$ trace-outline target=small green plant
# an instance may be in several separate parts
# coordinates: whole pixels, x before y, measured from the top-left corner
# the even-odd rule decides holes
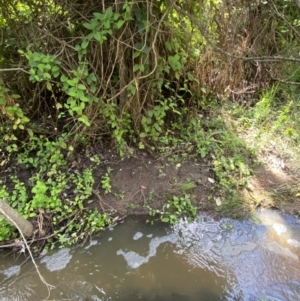
[[[126,135],[132,136],[133,132],[132,125],[132,121],[131,117],[128,113],[124,113],[120,117],[117,113],[119,109],[116,103],[110,103],[108,104],[103,102],[100,108],[100,110],[107,119],[107,121],[110,126],[112,130],[112,135],[117,145],[117,148],[119,152],[120,156],[124,156],[128,149],[126,140],[125,139]]]
[[[57,78],[60,74],[60,69],[59,67],[61,63],[55,55],[50,55],[37,52],[33,52],[28,48],[26,52],[22,50],[17,51],[22,55],[23,55],[27,58],[30,68],[29,72],[30,74],[29,81],[36,82],[47,81],[51,87],[51,85],[49,81],[53,78]]]
[[[178,184],[179,188],[183,193],[187,193],[194,189],[196,185],[195,184],[191,179],[187,178],[186,181],[182,182],[183,183]]]
[[[46,138],[33,136],[28,144],[24,144],[23,150],[19,153],[17,158],[20,163],[34,170],[33,176],[23,181],[15,175],[8,177],[8,183],[1,181],[0,197],[6,201],[23,216],[28,219],[39,218],[39,229],[42,231],[40,235],[44,235],[44,227],[49,228],[50,222],[56,235],[52,240],[52,248],[57,241],[62,245],[69,245],[85,238],[92,233],[101,229],[110,223],[110,219],[108,215],[99,213],[95,210],[86,209],[85,206],[92,201],[92,194],[94,182],[93,170],[100,161],[98,157],[93,156],[91,167],[85,168],[81,173],[70,171],[66,172],[67,156],[67,150],[71,150],[67,142],[62,136],[55,140],[50,141]],[[12,226],[0,219],[0,240],[6,240],[16,237],[17,233]],[[44,226],[42,221],[46,218],[47,222]],[[108,174],[112,171],[108,168]]]
[[[147,197],[147,201],[151,202],[155,201],[156,197],[155,190],[153,189],[151,189],[148,194]]]
[[[110,174],[112,170],[109,166],[107,170],[107,171],[104,176],[102,176],[101,182],[101,186],[102,188],[105,192],[105,194],[110,193],[112,188],[111,183]]]
[[[107,213],[101,213],[95,209],[93,210],[86,210],[79,221],[75,221],[70,223],[63,233],[57,233],[57,235],[60,245],[65,246],[69,246],[74,244],[80,241],[84,240],[95,232],[99,231],[106,227],[110,225],[110,219]]]
[[[90,210],[86,212],[84,216],[86,224],[85,227],[84,232],[83,230],[84,235],[90,235],[95,232],[102,230],[102,229],[110,224],[110,220],[108,214],[106,213],[101,213],[96,209],[92,210]]]
[[[133,210],[137,209],[137,205],[132,203],[128,203],[126,206],[127,210]]]
[[[254,109],[254,123],[258,125],[262,123],[266,120],[271,116],[270,114],[272,109],[272,105],[274,101],[278,88],[278,84],[270,88],[263,93],[260,100],[256,105]]]
[[[14,233],[14,227],[8,222],[2,218],[0,216],[0,242],[8,239],[12,239],[12,238],[16,237],[16,233]]]
[[[191,198],[192,196],[188,194],[185,194],[181,196],[174,196],[170,199],[167,202],[163,207],[162,210],[154,209],[148,205],[147,208],[149,212],[149,215],[153,217],[157,215],[159,216],[161,221],[167,223],[174,224],[178,222],[181,217],[185,216],[188,221],[193,221],[197,216],[197,209],[192,203]]]
[[[114,193],[114,196],[119,199],[122,200],[126,197],[125,196],[124,192],[119,192],[121,193]]]
[[[51,141],[43,136],[37,137],[31,133],[28,144],[24,144],[24,150],[18,154],[18,163],[23,164],[27,167],[39,168],[42,173],[47,170],[49,176],[57,174],[57,169],[66,165],[65,153],[68,148],[66,141],[68,136],[64,135],[60,136],[57,140]]]

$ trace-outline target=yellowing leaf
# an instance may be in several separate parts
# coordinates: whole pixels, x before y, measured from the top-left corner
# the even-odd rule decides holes
[[[62,104],[60,103],[56,103],[56,109],[58,110],[62,108]]]

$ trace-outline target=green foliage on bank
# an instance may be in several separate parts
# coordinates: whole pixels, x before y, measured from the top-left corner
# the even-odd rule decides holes
[[[110,216],[106,213],[101,213],[95,208],[91,207],[94,181],[93,171],[100,162],[98,157],[86,154],[90,166],[85,168],[81,168],[77,165],[72,168],[67,162],[75,162],[72,146],[65,144],[66,137],[62,136],[56,140],[52,141],[43,136],[38,137],[32,136],[27,142],[22,145],[22,150],[14,157],[15,165],[8,168],[8,178],[1,181],[0,198],[5,200],[10,206],[16,210],[25,218],[33,221],[36,227],[36,237],[48,237],[48,241],[54,244],[58,242],[63,245],[70,245],[88,238],[91,235],[107,226],[111,223]],[[19,233],[12,231],[12,227],[7,223],[2,220],[0,231],[0,241],[7,240],[17,237]],[[27,176],[32,173],[30,177]]]

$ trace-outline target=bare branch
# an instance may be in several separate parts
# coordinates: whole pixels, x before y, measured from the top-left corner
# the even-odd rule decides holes
[[[19,71],[26,72],[24,73],[31,74],[29,72],[22,68],[3,68],[5,69],[0,69],[0,72],[6,72],[15,71]]]
[[[23,233],[18,225],[15,221],[14,219],[13,219],[9,216],[6,213],[1,207],[0,210],[0,214],[4,216],[6,220],[7,220],[13,224],[18,230],[20,234],[27,249],[31,259],[34,265],[38,275],[41,281],[46,285],[48,291],[48,295],[47,299],[50,295],[50,290],[54,288],[56,288],[52,285],[47,283],[43,276],[41,274],[37,265],[35,261],[32,253],[25,237]]]

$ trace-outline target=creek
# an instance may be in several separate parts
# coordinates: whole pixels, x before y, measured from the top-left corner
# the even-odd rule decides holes
[[[198,221],[186,224],[183,220],[173,226],[157,223],[150,225],[138,217],[128,219],[123,223],[108,229],[82,247],[57,249],[36,260],[41,273],[47,282],[55,286],[48,300],[99,301],[113,300],[128,301],[140,300],[147,301],[180,301],[267,300],[300,300],[300,219],[271,210],[261,210],[256,215],[256,219],[240,221],[228,219],[215,220],[205,214],[201,214]],[[14,260],[12,255],[2,251],[0,255],[0,301],[27,301],[44,300],[47,296],[47,290],[41,281],[30,259],[26,260],[22,253]]]

